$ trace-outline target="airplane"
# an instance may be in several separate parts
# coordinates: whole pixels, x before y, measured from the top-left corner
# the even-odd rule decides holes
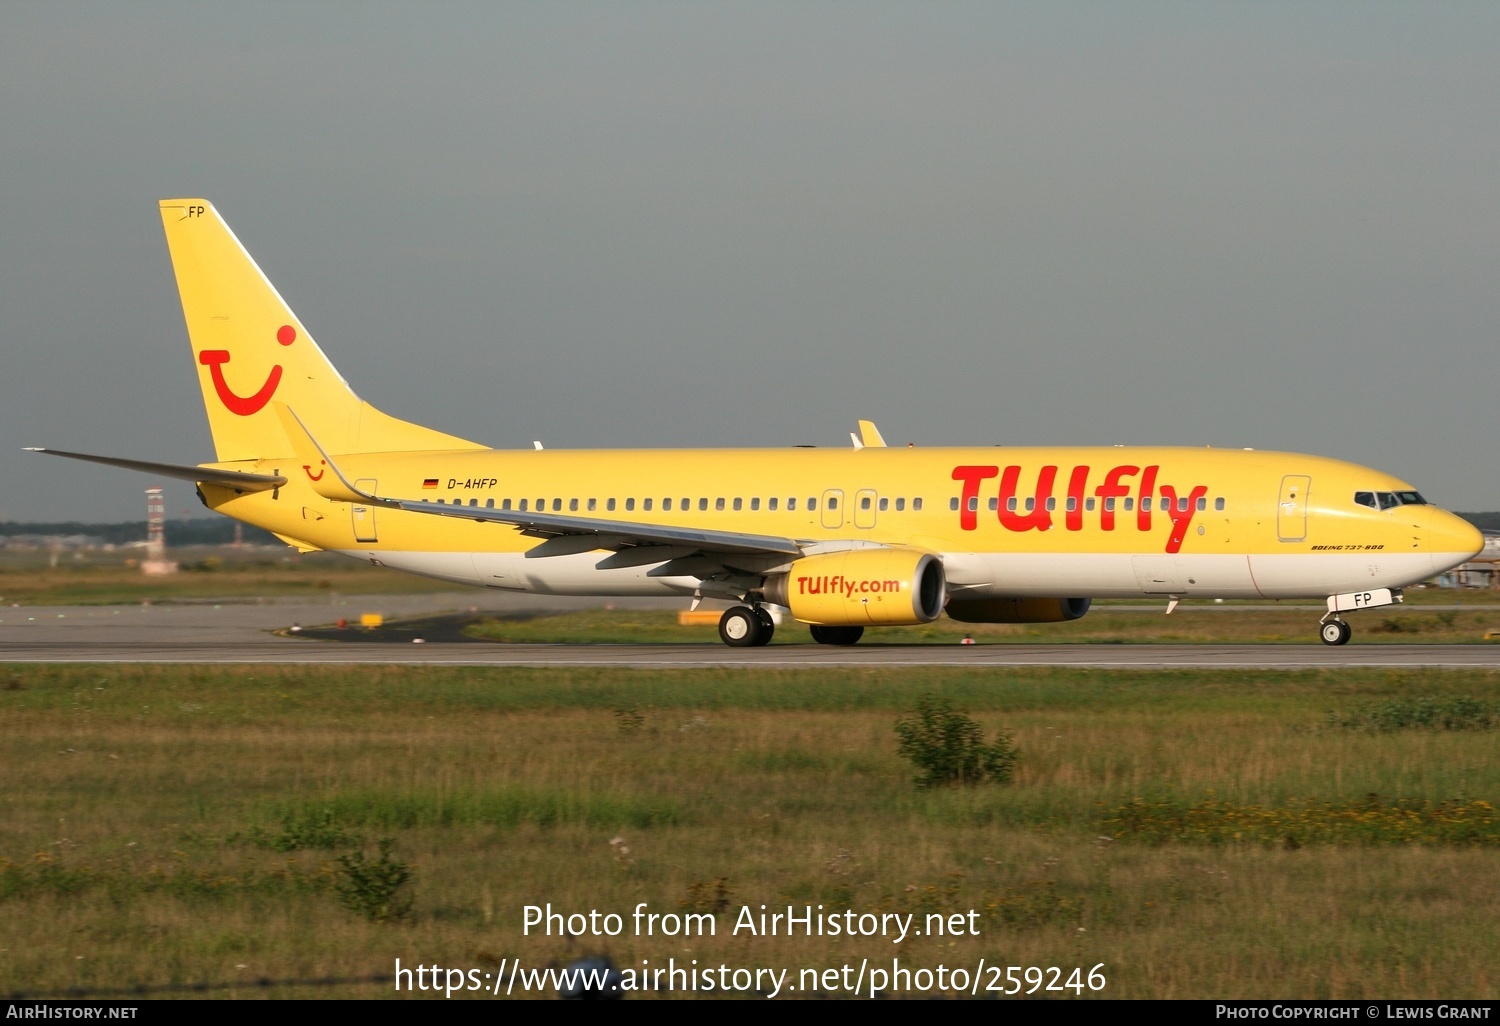
[[[169,199],[160,208],[217,459],[190,467],[42,448],[40,452],[193,481],[205,507],[267,530],[302,552],[322,550],[445,581],[506,591],[595,596],[675,596],[731,600],[719,621],[719,637],[732,648],[765,645],[776,628],[767,606],[782,606],[822,644],[854,645],[869,626],[926,624],[944,615],[967,624],[1076,621],[1097,598],[1159,598],[1172,610],[1181,599],[1325,599],[1319,634],[1327,645],[1345,645],[1353,634],[1346,613],[1400,603],[1403,589],[1466,562],[1483,548],[1481,532],[1389,474],[1328,458],[1280,452],[1188,447],[889,447],[873,423],[862,420],[852,448],[613,450],[496,449],[387,415],[358,398],[211,204],[202,199]]]

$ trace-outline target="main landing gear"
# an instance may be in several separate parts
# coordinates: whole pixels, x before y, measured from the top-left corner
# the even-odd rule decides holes
[[[1352,628],[1346,622],[1331,613],[1323,619],[1320,630],[1320,637],[1324,644],[1332,646],[1340,646],[1348,643],[1352,635]]]
[[[810,632],[812,639],[818,644],[850,646],[856,644],[861,638],[864,630],[863,626],[835,626],[811,625]]]
[[[759,647],[769,643],[774,633],[775,625],[768,612],[758,606],[734,606],[724,611],[719,623],[719,632],[722,642],[732,647]]]

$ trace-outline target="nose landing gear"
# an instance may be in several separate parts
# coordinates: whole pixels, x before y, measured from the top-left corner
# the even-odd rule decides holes
[[[1352,628],[1335,614],[1327,614],[1321,622],[1320,637],[1324,644],[1332,646],[1340,646],[1348,643],[1352,635]]]

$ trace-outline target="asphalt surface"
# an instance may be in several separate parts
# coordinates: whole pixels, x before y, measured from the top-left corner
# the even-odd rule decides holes
[[[717,644],[582,645],[578,644],[502,644],[462,640],[442,616],[522,615],[598,606],[598,599],[544,599],[495,593],[463,594],[343,597],[333,602],[188,603],[150,606],[0,608],[0,662],[364,664],[681,668],[760,666],[770,668],[969,666],[1062,666],[1108,668],[1202,668],[1301,669],[1327,667],[1500,667],[1500,645],[1353,645],[1336,648],[1320,645],[909,645],[879,644],[878,637],[849,648],[809,643],[734,650]],[[353,628],[340,632],[315,628],[343,618],[356,625],[362,612],[379,612],[388,618],[428,617],[430,626],[372,634]],[[679,608],[681,600],[629,603],[633,607]]]

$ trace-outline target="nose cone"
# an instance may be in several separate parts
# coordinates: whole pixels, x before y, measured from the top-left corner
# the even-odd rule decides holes
[[[1432,555],[1433,572],[1441,573],[1467,562],[1479,553],[1484,547],[1484,537],[1477,528],[1453,514],[1433,507],[1426,507],[1425,511],[1429,514],[1419,526],[1421,546]]]

